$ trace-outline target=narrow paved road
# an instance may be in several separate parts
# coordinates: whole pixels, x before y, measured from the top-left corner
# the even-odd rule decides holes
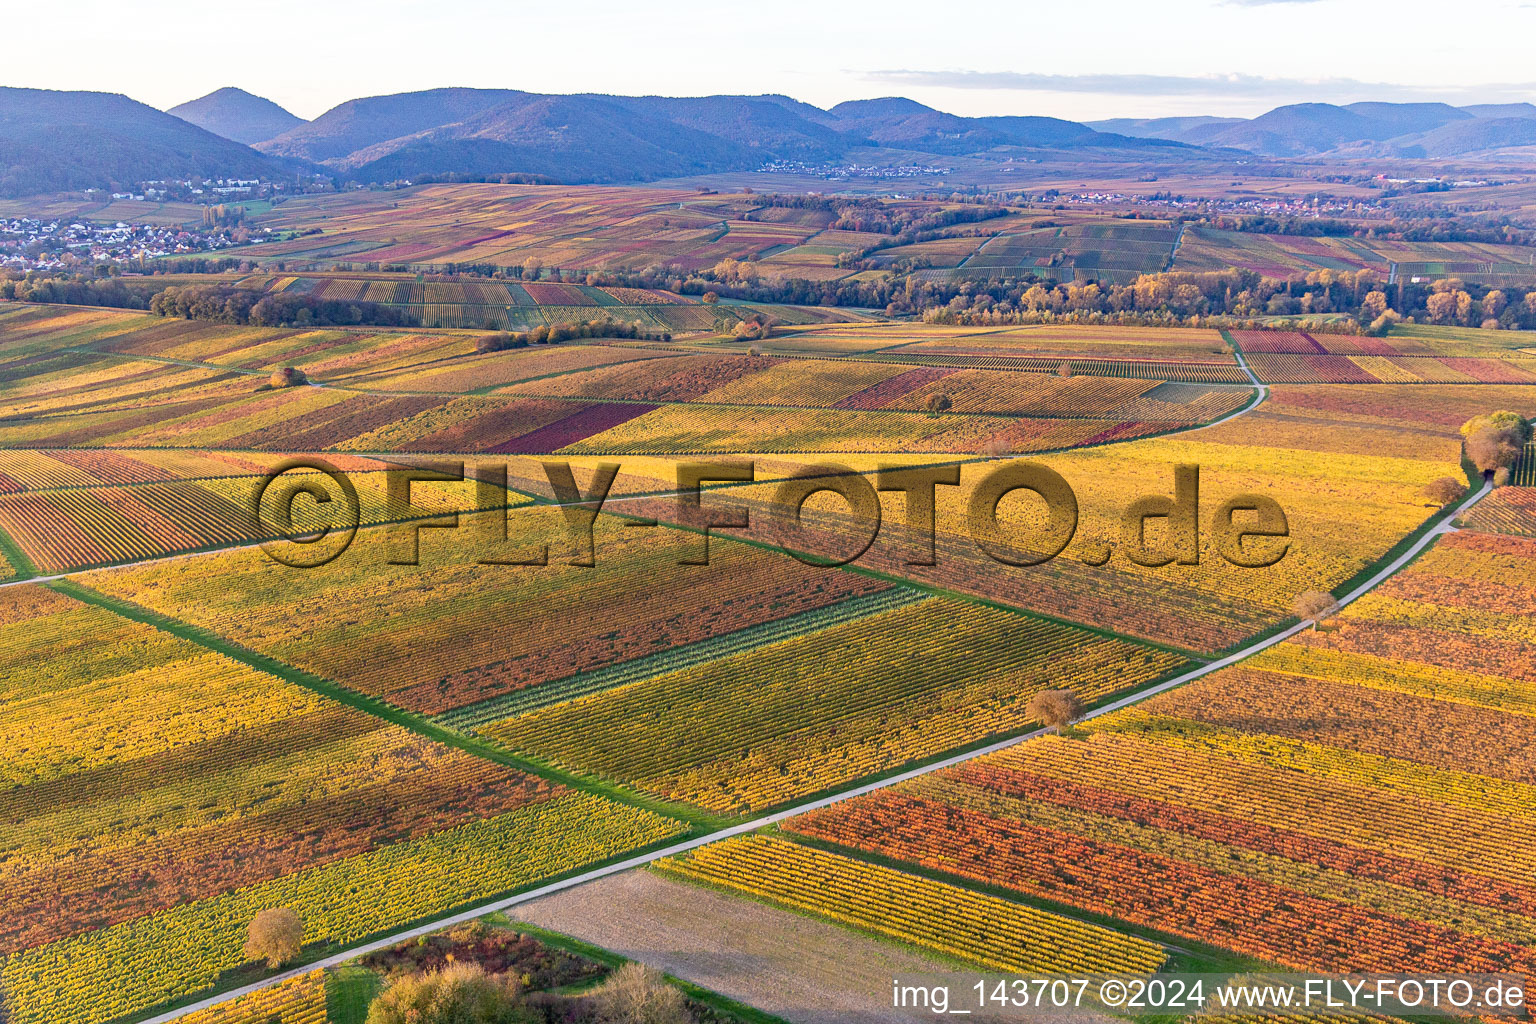
[[[778,812],[533,889],[339,952],[323,959],[252,984],[212,996],[176,1010],[147,1019],[143,1024],[163,1024],[303,975],[312,970],[337,966],[357,957],[432,932],[628,870],[785,821],[792,817],[877,791],[978,758],[1004,750],[1045,734],[1049,730],[1041,729],[934,762],[830,796],[810,800]],[[1309,619],[1227,656],[1092,711],[1084,718],[1091,719],[1117,711],[1235,664],[1296,635],[1313,625]],[[1491,484],[1486,483],[1409,548],[1339,599],[1340,608],[1354,602],[1406,567],[1440,537],[1457,529],[1450,524],[1458,515],[1477,504],[1492,491]]]

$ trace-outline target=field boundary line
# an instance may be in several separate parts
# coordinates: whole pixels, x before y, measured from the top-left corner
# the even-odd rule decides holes
[[[168,1024],[203,1009],[207,1009],[302,976],[314,970],[330,968],[393,945],[619,873],[778,824],[793,817],[871,793],[1013,747],[1051,732],[1050,728],[1041,728],[839,792],[800,803],[776,812],[566,878],[365,943],[247,985],[144,1020],[139,1024]],[[1224,657],[1090,711],[1083,720],[1101,717],[1238,663],[1300,633],[1317,623],[1309,618]],[[1340,608],[1353,603],[1402,570],[1442,536],[1457,531],[1452,521],[1491,493],[1492,485],[1486,481],[1481,488],[1446,512],[1445,519],[1378,572],[1337,600]]]

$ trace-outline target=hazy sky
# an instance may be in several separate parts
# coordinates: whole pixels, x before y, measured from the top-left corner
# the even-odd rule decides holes
[[[62,36],[43,19],[11,20],[0,85],[121,92],[163,108],[227,85],[239,85],[309,118],[348,98],[450,85],[515,88],[533,91],[684,95],[780,92],[826,107],[845,99],[901,94],[958,114],[1041,114],[1078,119],[1194,113],[1251,115],[1283,102],[1441,99],[1455,103],[1536,100],[1530,44],[1536,37],[1536,0],[1468,0],[1452,5],[1424,0],[1101,0],[1085,3],[984,0],[860,3],[790,0],[767,4],[617,3],[610,0],[460,0],[456,2],[269,0],[247,6],[148,0],[138,5],[74,0]]]

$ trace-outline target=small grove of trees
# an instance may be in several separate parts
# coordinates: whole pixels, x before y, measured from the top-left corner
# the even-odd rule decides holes
[[[1461,428],[1467,459],[1482,473],[1495,475],[1495,484],[1507,483],[1510,471],[1518,461],[1525,446],[1531,439],[1531,427],[1521,415],[1510,411],[1503,410],[1471,418]]]
[[[733,337],[739,340],[759,340],[771,337],[777,321],[770,316],[760,315],[738,322],[732,331]]]
[[[1508,293],[1502,289],[1466,284],[1460,279],[1448,278],[1432,282],[1423,298],[1422,319],[1434,324],[1454,324],[1491,329],[1530,328],[1536,325],[1536,292],[1527,292],[1522,296]]]
[[[18,280],[0,280],[0,299],[42,303],[57,303],[102,306],[115,308],[148,309],[151,290],[129,287],[116,277],[87,278],[37,277]]]
[[[590,321],[564,322],[549,326],[543,325],[524,332],[504,332],[482,336],[476,340],[476,351],[485,353],[526,347],[531,344],[556,344],[569,340],[584,338],[608,338],[654,340],[667,342],[672,339],[669,331],[654,331],[637,322],[625,322],[608,319],[595,319]]]
[[[1441,477],[1431,482],[1424,487],[1422,492],[1427,499],[1440,506],[1448,506],[1464,497],[1468,489],[1464,483],[1452,477]]]
[[[247,211],[243,205],[231,205],[219,204],[214,206],[203,207],[202,223],[205,229],[239,226],[245,220]]]
[[[196,285],[192,286],[170,286],[154,294],[147,303],[149,310],[159,316],[261,326],[343,326],[363,324],[386,326],[414,326],[418,323],[416,316],[401,307],[371,302],[321,299],[306,295],[274,294],[223,285]]]
[[[1312,621],[1314,631],[1321,624],[1337,615],[1341,609],[1338,602],[1331,593],[1320,591],[1308,591],[1300,594],[1295,598],[1292,608],[1293,612],[1298,619]]]
[[[302,945],[304,926],[299,914],[290,907],[268,908],[257,913],[248,927],[247,940],[244,947],[244,955],[251,960],[265,960],[269,967],[275,969],[297,957]]]
[[[1041,691],[1032,696],[1027,706],[1027,712],[1030,716],[1055,729],[1058,734],[1063,728],[1082,716],[1085,709],[1081,700],[1073,691],[1060,689]]]

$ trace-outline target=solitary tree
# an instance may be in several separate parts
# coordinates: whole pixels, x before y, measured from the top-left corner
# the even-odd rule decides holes
[[[1073,692],[1069,690],[1056,689],[1039,691],[1029,701],[1027,711],[1030,716],[1055,729],[1058,734],[1063,728],[1082,716],[1085,709],[1081,699]]]
[[[675,987],[667,983],[658,971],[638,963],[629,963],[616,970],[591,996],[595,1019],[600,1024],[692,1024],[695,1020],[682,993]]]
[[[924,407],[930,416],[936,416],[951,409],[953,404],[951,399],[947,394],[938,393],[930,396],[926,401]]]
[[[525,1003],[517,982],[508,975],[488,975],[478,964],[453,964],[440,971],[397,977],[371,1004],[365,1024],[534,1024],[543,1020],[543,1016]]]
[[[1461,499],[1467,493],[1467,488],[1464,484],[1452,477],[1447,476],[1436,479],[1423,488],[1423,495],[1434,503],[1443,506],[1447,506]]]
[[[253,919],[248,928],[248,935],[244,950],[245,956],[252,960],[265,960],[270,968],[276,968],[298,956],[302,944],[304,925],[298,913],[291,908],[280,907],[261,910]]]
[[[1320,591],[1307,591],[1298,595],[1293,603],[1293,612],[1301,620],[1312,620],[1314,630],[1324,621],[1338,614],[1340,609],[1337,601],[1331,593]]]

